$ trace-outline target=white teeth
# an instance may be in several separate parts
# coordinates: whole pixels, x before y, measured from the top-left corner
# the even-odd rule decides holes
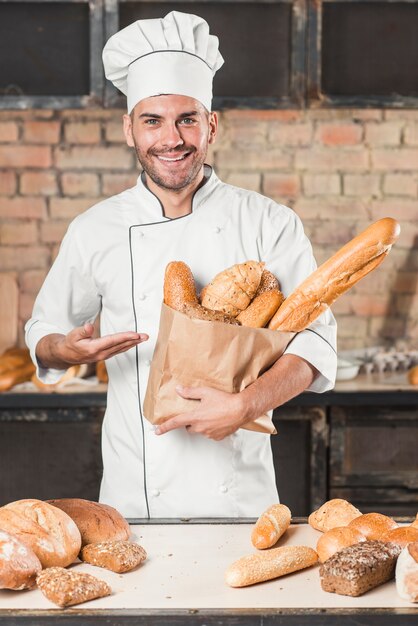
[[[186,155],[186,154],[182,156],[177,158],[169,158],[161,156],[158,156],[158,158],[164,161],[171,162],[179,161],[184,159]]]

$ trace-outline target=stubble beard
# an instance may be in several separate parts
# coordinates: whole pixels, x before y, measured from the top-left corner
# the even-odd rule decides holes
[[[190,185],[196,178],[201,170],[206,157],[206,152],[198,154],[195,147],[186,148],[184,145],[179,152],[190,152],[190,155],[186,158],[190,159],[190,164],[185,176],[178,181],[170,180],[170,175],[165,176],[161,175],[157,168],[153,165],[152,160],[155,155],[164,153],[148,151],[145,155],[140,149],[137,143],[134,140],[135,149],[138,161],[140,165],[145,172],[156,185],[163,189],[173,191],[180,191]],[[171,150],[171,154],[176,151]]]

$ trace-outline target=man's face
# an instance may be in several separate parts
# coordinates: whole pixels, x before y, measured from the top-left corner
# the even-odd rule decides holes
[[[168,190],[179,191],[191,184],[200,173],[206,157],[209,144],[215,140],[217,128],[217,117],[215,112],[209,113],[200,102],[190,97],[177,95],[161,95],[142,100],[135,106],[131,115],[124,115],[124,131],[128,145],[135,148],[139,162],[146,173],[156,185]]]

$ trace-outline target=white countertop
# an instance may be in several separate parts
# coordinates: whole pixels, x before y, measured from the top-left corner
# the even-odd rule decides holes
[[[187,524],[132,525],[133,539],[144,547],[148,554],[148,560],[136,570],[122,575],[86,564],[78,564],[71,566],[80,571],[88,572],[108,582],[113,591],[111,596],[75,606],[83,610],[148,609],[201,609],[316,608],[413,608],[418,606],[401,599],[397,594],[394,580],[357,598],[323,592],[320,585],[318,565],[271,581],[240,589],[228,587],[224,581],[224,572],[229,565],[242,556],[256,552],[250,543],[251,524]],[[33,610],[58,608],[47,600],[38,589],[27,591],[14,591],[0,590],[0,609]],[[276,546],[287,545],[307,545],[314,548],[321,533],[304,524],[291,526]]]

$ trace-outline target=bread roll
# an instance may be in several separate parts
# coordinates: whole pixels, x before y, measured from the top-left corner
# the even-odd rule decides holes
[[[316,563],[318,559],[317,553],[312,548],[304,546],[284,546],[246,556],[233,563],[227,570],[225,574],[225,580],[227,584],[233,587],[242,587],[272,579],[309,567]]]
[[[408,371],[408,378],[409,384],[414,385],[418,385],[418,365],[417,365],[413,367]]]
[[[400,232],[399,224],[393,218],[383,218],[373,224],[349,242],[308,277],[284,302],[270,322],[269,328],[282,331],[299,332],[306,328],[340,296],[381,263],[398,237]]]
[[[418,529],[411,526],[407,527],[399,527],[389,531],[382,536],[382,541],[395,543],[403,547],[413,542],[418,542]]]
[[[256,548],[261,549],[269,548],[274,545],[289,527],[291,519],[291,513],[288,507],[283,504],[275,504],[268,508],[258,519],[252,531],[251,538],[252,543]]]
[[[312,513],[311,514],[308,519],[309,524],[314,528],[323,532],[329,531],[333,528],[347,525],[353,519],[361,515],[361,512],[350,503],[343,499],[331,499],[323,504],[320,508]]]
[[[27,348],[10,348],[1,354],[0,359],[0,375],[14,370],[30,363],[31,363],[31,359],[29,351]]]
[[[10,503],[0,508],[0,528],[14,535],[33,550],[39,559],[43,567],[61,566],[65,567],[74,562],[81,548],[81,538],[79,530],[71,518],[64,512],[44,502],[33,499],[27,499]]]
[[[217,274],[211,282],[202,290],[201,297],[201,304],[208,309],[221,311],[229,315],[236,316],[247,307],[255,295],[260,284],[263,270],[265,264],[257,261],[247,261],[247,262],[235,265]]]
[[[37,585],[46,598],[55,604],[61,607],[71,606],[111,594],[111,588],[107,583],[89,574],[65,569],[60,567],[52,567],[41,572],[37,578]]]
[[[349,524],[350,528],[355,528],[369,540],[383,540],[383,537],[391,530],[398,528],[398,524],[391,518],[385,515],[378,513],[367,513],[352,520]]]
[[[0,589],[22,590],[34,586],[36,580],[36,576],[40,573],[42,566],[38,558],[30,548],[16,537],[4,531],[0,530]]]
[[[130,528],[128,523],[120,513],[114,508],[108,505],[78,498],[65,498],[61,499],[49,500],[48,503],[64,512],[74,521],[80,532],[82,545],[106,541],[124,541],[130,538]]]
[[[367,540],[358,530],[345,526],[343,527],[336,527],[328,531],[321,535],[317,543],[316,549],[320,561],[323,562],[344,548]]]
[[[414,542],[404,547],[399,556],[397,561],[395,573],[397,592],[402,598],[410,602],[418,602],[418,542]]]
[[[96,375],[100,383],[104,383],[107,384],[108,382],[108,375],[106,367],[105,361],[100,361],[96,363]]]
[[[193,319],[198,319],[204,321],[219,322],[231,324],[236,325],[240,325],[240,323],[236,318],[226,314],[219,311],[213,311],[208,309],[197,303],[185,303],[182,312],[190,318]]]
[[[35,365],[31,362],[26,363],[26,364],[4,372],[0,376],[0,392],[7,391],[11,389],[16,385],[25,382],[30,381],[32,376],[35,371]]]
[[[108,541],[97,543],[89,544],[83,547],[80,554],[80,559],[85,562],[100,567],[119,573],[125,573],[139,566],[148,557],[143,547],[135,543],[124,541]]]
[[[77,377],[81,378],[87,375],[88,371],[88,366],[85,364],[81,364],[79,365],[74,365],[69,367],[63,375],[56,383],[50,384],[46,384],[39,380],[35,373],[32,375],[31,380],[39,390],[48,392],[52,392],[62,386],[67,382],[72,379]]]
[[[265,291],[254,298],[247,308],[238,315],[236,319],[244,326],[248,327],[257,328],[265,327],[271,318],[280,306],[284,300],[283,294],[279,290]]]
[[[164,286],[164,303],[174,309],[183,312],[184,304],[197,304],[198,300],[193,275],[189,267],[183,262],[174,261],[168,264],[165,271]]]
[[[268,270],[263,270],[260,283],[254,297],[256,297],[267,291],[280,291],[280,286],[279,282],[272,272]]]

